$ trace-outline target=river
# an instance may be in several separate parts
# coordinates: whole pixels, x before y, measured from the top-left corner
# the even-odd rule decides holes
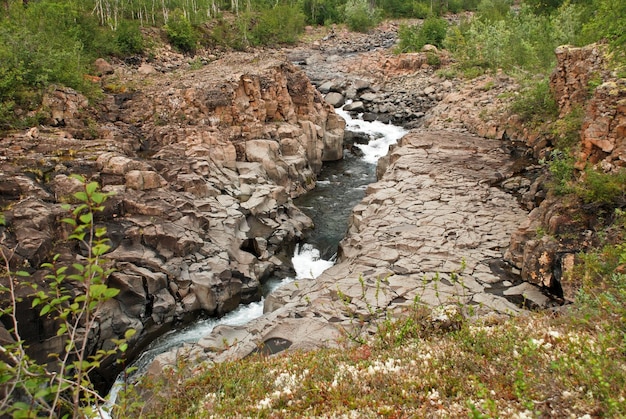
[[[368,139],[367,143],[354,145],[359,149],[353,152],[345,150],[343,160],[326,163],[319,175],[315,189],[297,199],[293,202],[314,221],[315,226],[306,236],[306,242],[296,247],[295,253],[291,260],[296,274],[295,278],[274,278],[264,285],[264,294],[269,294],[283,284],[297,279],[316,278],[326,269],[333,265],[339,241],[343,238],[346,232],[351,211],[363,199],[367,185],[376,181],[376,161],[382,156],[386,155],[390,145],[395,143],[407,132],[403,128],[375,121],[369,122],[354,118],[342,109],[335,110],[346,120],[346,131],[358,134]],[[242,325],[262,315],[264,300],[242,305],[235,310],[219,318],[209,318],[198,321],[182,329],[170,331],[153,341],[131,366],[136,368],[133,377],[143,374],[152,361],[160,354],[180,347],[185,344],[194,343],[211,332],[218,325]],[[124,373],[121,373],[109,394],[109,400],[114,401],[124,378]]]

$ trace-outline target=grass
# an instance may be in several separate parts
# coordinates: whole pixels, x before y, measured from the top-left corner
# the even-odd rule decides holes
[[[208,365],[194,366],[191,374],[171,373],[165,397],[158,404],[158,409],[145,417],[251,417],[274,418],[317,417],[332,418],[409,417],[624,417],[626,411],[626,275],[614,273],[599,287],[597,282],[586,281],[578,300],[558,313],[529,313],[516,318],[489,317],[465,321],[456,328],[435,328],[428,310],[417,306],[398,321],[384,320],[376,335],[363,344],[356,345],[348,339],[342,348],[280,354],[272,357],[252,356],[240,361]]]

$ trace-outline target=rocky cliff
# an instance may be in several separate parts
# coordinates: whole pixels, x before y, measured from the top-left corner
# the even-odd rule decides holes
[[[563,46],[556,49],[557,65],[550,79],[550,86],[557,101],[560,117],[564,117],[573,112],[581,112],[582,121],[575,165],[580,172],[579,177],[585,176],[583,170],[589,166],[602,173],[615,173],[626,166],[626,81],[609,70],[606,45],[591,45],[583,48]],[[567,274],[571,270],[578,255],[599,243],[598,232],[602,230],[602,224],[612,217],[612,213],[603,214],[603,209],[593,205],[585,205],[578,199],[564,199],[558,196],[550,195],[530,212],[528,219],[512,234],[509,260],[519,268],[524,279],[556,290],[571,300],[576,296],[579,284],[572,283]],[[538,155],[547,157],[554,148],[553,141],[549,136],[533,134],[526,137]]]
[[[158,334],[169,329],[172,324],[203,315],[220,315],[243,303],[261,298],[260,283],[276,270],[289,270],[288,257],[295,242],[312,222],[292,204],[290,199],[313,187],[323,161],[341,158],[344,124],[300,70],[278,57],[233,53],[197,70],[158,73],[145,64],[139,69],[122,65],[109,68],[101,81],[110,91],[97,106],[89,108],[85,98],[73,91],[60,88],[50,93],[45,102],[49,125],[33,128],[25,133],[13,133],[0,139],[0,200],[8,226],[0,228],[1,245],[12,268],[31,270],[34,282],[45,283],[39,266],[58,252],[64,264],[80,258],[81,249],[67,242],[68,231],[59,221],[65,214],[60,205],[81,186],[68,175],[76,172],[101,183],[103,190],[115,192],[96,224],[106,227],[113,249],[106,255],[116,269],[107,282],[122,291],[103,308],[98,328],[94,333],[93,350],[103,347],[110,338],[119,338],[129,326],[138,332],[131,342],[131,356]],[[26,300],[19,309],[20,332],[39,361],[47,361],[47,353],[61,353],[63,344],[51,319],[37,317]],[[103,380],[109,382],[116,374],[115,368],[102,368]]]

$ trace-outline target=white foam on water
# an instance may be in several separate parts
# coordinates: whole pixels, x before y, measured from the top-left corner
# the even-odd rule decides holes
[[[336,113],[345,119],[346,123],[346,129],[355,132],[364,133],[374,137],[374,139],[369,141],[368,144],[355,144],[364,154],[362,158],[365,161],[372,164],[376,164],[379,158],[387,154],[390,145],[394,144],[407,133],[407,130],[399,126],[384,123],[380,121],[374,121],[370,122],[359,119],[352,118],[352,116],[342,108],[335,109]],[[349,101],[345,104],[349,104]]]
[[[296,247],[295,253],[292,259],[292,263],[296,272],[296,279],[314,279],[316,278],[327,269],[334,265],[334,261],[321,259],[320,251],[311,244],[305,243],[304,245]]]

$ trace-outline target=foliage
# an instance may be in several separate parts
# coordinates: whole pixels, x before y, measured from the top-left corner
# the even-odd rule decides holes
[[[361,32],[367,32],[378,24],[380,20],[380,11],[370,6],[369,0],[347,0],[345,7],[345,22],[351,30]]]
[[[531,123],[534,125],[539,125],[554,119],[558,116],[558,107],[550,88],[548,79],[545,78],[538,81],[530,81],[531,85],[523,89],[520,94],[511,105],[511,112],[517,115],[522,122]]]
[[[593,10],[592,18],[585,22],[584,29],[585,41],[589,43],[604,39],[608,40],[611,47],[615,55],[614,60],[622,66],[626,66],[626,32],[624,29],[626,26],[626,2],[619,0],[595,0],[589,9]]]
[[[481,0],[477,7],[478,16],[481,20],[494,22],[492,21],[504,20],[508,16],[511,9],[512,4],[512,0]]]
[[[553,191],[558,195],[565,195],[571,193],[573,190],[573,183],[575,180],[574,159],[571,153],[556,150],[551,153],[551,159],[549,163],[549,171],[551,175],[551,180],[550,185]]]
[[[553,125],[552,134],[555,137],[554,144],[557,149],[567,152],[573,151],[580,142],[581,130],[584,114],[583,108],[579,106],[573,109],[567,114],[557,119]]]
[[[126,330],[123,337],[107,344],[104,349],[92,349],[91,341],[97,333],[100,311],[105,303],[118,294],[120,290],[106,286],[106,280],[111,272],[103,256],[109,249],[105,228],[95,226],[94,215],[104,209],[103,205],[109,195],[99,191],[97,182],[88,182],[80,176],[73,176],[82,183],[84,190],[74,193],[73,197],[79,204],[74,208],[67,207],[72,216],[62,220],[74,228],[69,238],[79,243],[86,251],[83,260],[70,266],[60,263],[58,254],[53,257],[51,262],[41,265],[47,272],[44,285],[28,283],[29,273],[24,271],[11,272],[9,263],[11,256],[0,249],[5,269],[6,286],[0,288],[4,300],[10,302],[0,313],[3,321],[12,326],[8,330],[15,342],[3,347],[3,357],[0,363],[0,381],[3,386],[0,415],[10,414],[16,417],[37,417],[43,414],[50,416],[93,417],[104,401],[94,389],[90,379],[90,373],[110,357],[127,350],[126,340],[133,336],[134,330]],[[23,299],[17,295],[17,287],[23,288],[29,284],[35,292],[29,298],[33,309],[37,309],[39,317],[51,317],[58,326],[55,334],[65,340],[63,352],[50,354],[50,364],[39,364],[27,355],[28,344],[20,336],[17,306]]]
[[[302,5],[303,11],[306,17],[307,22],[311,24],[326,25],[333,23],[338,23],[343,21],[341,6],[345,3],[343,0],[303,0]]]
[[[551,15],[536,14],[529,7],[524,5],[514,13],[508,11],[510,6],[496,0],[483,0],[479,6],[478,17],[451,29],[445,42],[446,48],[450,50],[463,67],[477,67],[494,70],[499,68],[509,72],[529,72],[533,74],[550,71],[555,62],[554,49],[559,45],[566,44],[579,45],[583,40],[581,34],[585,19],[589,18],[584,7],[567,2]]]
[[[259,15],[251,31],[251,35],[254,45],[268,45],[284,43],[294,43],[298,40],[298,35],[303,32],[305,24],[305,16],[296,6],[285,4],[277,4],[273,7],[261,10]]]
[[[138,23],[134,21],[123,21],[118,28],[116,32],[116,44],[119,50],[119,53],[124,56],[143,53],[144,48],[144,43],[143,36],[140,30]]]
[[[197,47],[198,37],[190,21],[181,9],[176,9],[169,18],[165,28],[168,38],[172,44],[174,46],[182,52],[194,53]]]
[[[399,29],[399,41],[397,49],[400,52],[410,52],[419,51],[427,44],[435,45],[439,48],[443,47],[443,42],[445,38],[448,25],[445,19],[434,17],[429,17],[420,25],[409,26],[405,25],[401,25]]]
[[[580,182],[576,186],[575,190],[576,194],[582,198],[583,202],[600,206],[620,207],[626,204],[626,170],[622,169],[616,173],[605,173],[596,168],[588,167],[585,171]]]

